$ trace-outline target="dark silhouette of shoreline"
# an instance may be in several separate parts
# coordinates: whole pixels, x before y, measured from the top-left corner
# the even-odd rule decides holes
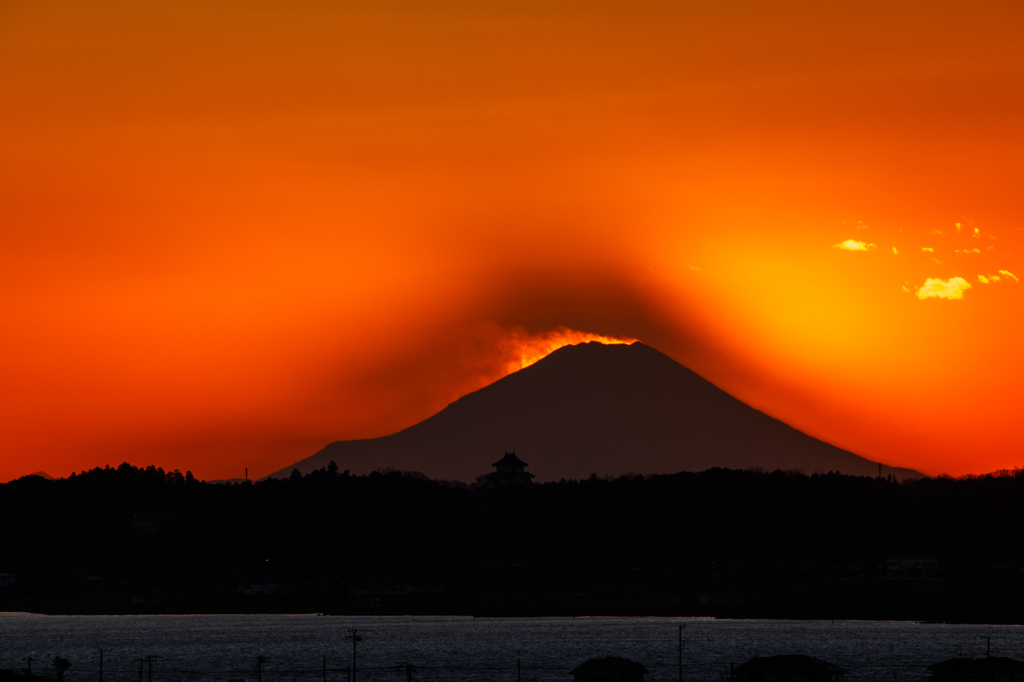
[[[573,480],[494,487],[433,480],[419,474],[394,471],[354,476],[331,467],[281,480],[215,485],[153,467],[141,469],[125,464],[51,481],[33,475],[0,486],[0,518],[7,519],[0,567],[0,610],[48,613],[279,613],[527,615],[657,615],[780,618],[848,618],[1018,623],[1024,619],[1024,546],[1016,530],[1024,519],[1024,476],[1020,471],[974,478],[917,480],[713,469],[698,473]]]

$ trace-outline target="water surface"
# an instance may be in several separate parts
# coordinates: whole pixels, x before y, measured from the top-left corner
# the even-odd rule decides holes
[[[152,656],[152,682],[241,681],[275,682],[345,682],[352,659],[351,629],[357,629],[362,639],[357,648],[356,680],[368,682],[399,682],[407,679],[407,665],[413,665],[413,679],[426,682],[515,681],[519,661],[523,682],[570,681],[569,671],[588,658],[616,655],[644,663],[650,682],[678,680],[678,625],[684,625],[683,680],[728,681],[730,668],[753,656],[792,653],[809,654],[848,668],[847,681],[872,680],[906,682],[928,679],[927,665],[959,655],[982,656],[991,637],[992,654],[1024,659],[1024,626],[925,624],[906,622],[733,620],[656,618],[559,618],[477,619],[466,617],[336,617],[312,615],[75,616],[0,614],[0,668],[24,669],[27,657],[34,657],[33,672],[44,672],[56,654],[73,661],[65,682],[99,682],[99,648],[105,649],[103,682],[139,682],[141,658]],[[149,682],[148,664],[142,666],[142,681]]]

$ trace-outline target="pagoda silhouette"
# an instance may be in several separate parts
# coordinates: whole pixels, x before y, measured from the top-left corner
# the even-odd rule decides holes
[[[502,488],[510,486],[530,486],[535,475],[524,470],[529,465],[517,457],[514,452],[506,452],[502,459],[492,464],[496,471],[486,475],[487,487],[496,488]]]

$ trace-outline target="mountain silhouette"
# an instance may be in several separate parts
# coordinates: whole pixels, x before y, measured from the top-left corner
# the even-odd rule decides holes
[[[698,471],[716,467],[739,469],[759,466],[767,470],[840,471],[845,474],[878,475],[878,464],[807,435],[743,403],[664,354],[644,344],[608,345],[593,342],[559,349],[538,362],[457,400],[430,418],[394,434],[378,438],[335,442],[313,455],[270,476],[286,477],[295,469],[304,474],[333,462],[357,475],[388,467],[421,472],[432,478],[470,481],[493,470],[490,465],[511,450],[527,462],[539,481],[609,475]],[[911,470],[885,467],[884,474],[918,478],[921,474]]]

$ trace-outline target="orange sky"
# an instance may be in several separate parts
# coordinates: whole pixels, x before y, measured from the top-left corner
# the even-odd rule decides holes
[[[1022,322],[1024,137],[1024,5],[1017,3],[540,2],[90,2],[0,4],[0,355],[0,481],[42,469],[54,475],[125,460],[187,470],[207,479],[270,473],[338,439],[384,435],[427,417],[455,398],[501,376],[562,329],[645,341],[691,367],[733,394],[806,432],[887,464],[958,474],[1024,465]]]

